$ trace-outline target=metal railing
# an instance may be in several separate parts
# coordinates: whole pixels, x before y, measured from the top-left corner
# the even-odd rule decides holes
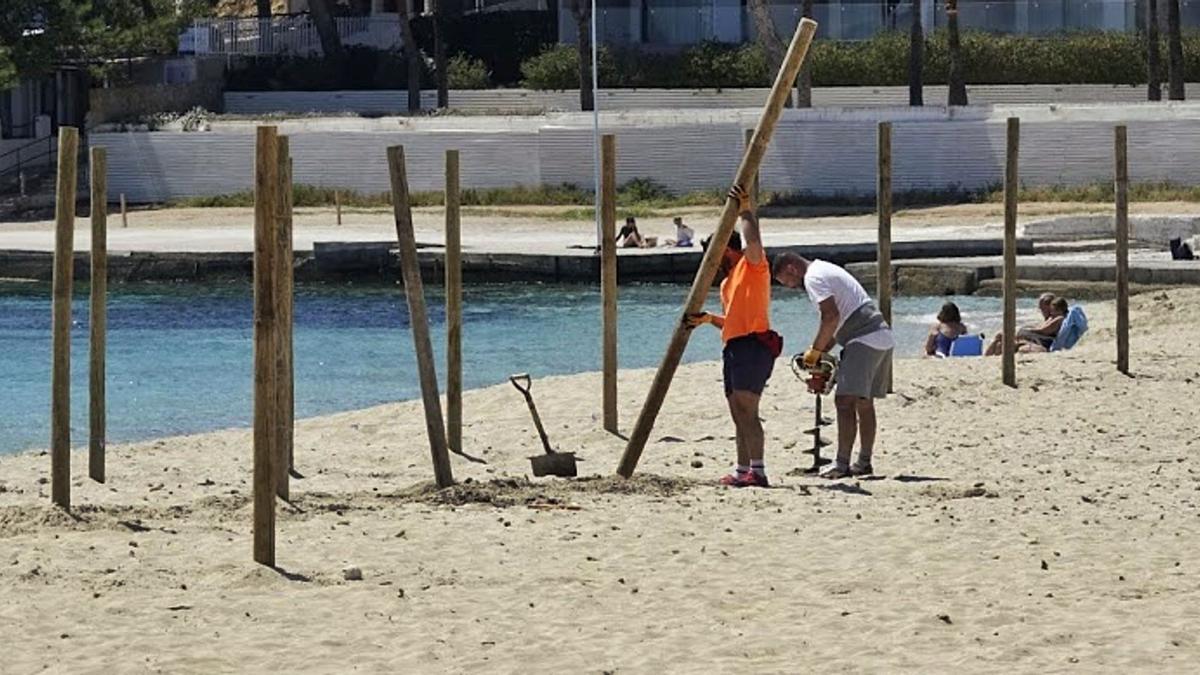
[[[49,135],[0,154],[0,195],[18,190],[23,192],[25,178],[32,178],[33,174],[54,166],[57,156],[58,143],[56,135]]]
[[[197,19],[181,38],[179,51],[205,55],[279,55],[314,56],[322,53],[320,38],[315,25],[308,15],[291,15],[268,19],[246,18],[213,18]],[[382,15],[335,18],[338,36],[344,46],[364,46],[383,50],[398,49],[403,45],[398,15]]]

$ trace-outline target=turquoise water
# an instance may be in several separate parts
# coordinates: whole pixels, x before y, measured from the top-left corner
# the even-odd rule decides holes
[[[198,286],[148,284],[110,287],[107,380],[109,441],[118,442],[249,425],[252,405],[252,288],[247,284]],[[400,287],[311,285],[297,288],[295,340],[295,389],[297,417],[307,417],[420,396],[406,304]],[[469,286],[464,297],[464,384],[468,389],[503,382],[511,372],[529,372],[535,377],[599,370],[600,298],[595,288],[569,285],[513,284]],[[49,446],[50,284],[0,284],[0,453]],[[620,367],[649,367],[658,365],[688,289],[679,285],[639,285],[620,288]],[[75,445],[87,444],[87,288],[75,292],[72,359],[72,438]],[[784,289],[775,289],[772,320],[785,337],[785,353],[796,352],[813,337],[816,312],[802,295]],[[927,326],[945,298],[898,298],[895,308],[900,355],[918,354]],[[993,298],[956,298],[970,322],[991,332],[999,322],[999,301]],[[426,289],[434,343],[443,377],[444,316],[442,288]],[[684,358],[687,362],[720,358],[718,331],[702,328],[693,336]],[[714,293],[708,302],[714,310],[718,303]]]

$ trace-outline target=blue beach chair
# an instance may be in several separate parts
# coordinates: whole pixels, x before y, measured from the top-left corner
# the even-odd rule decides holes
[[[981,356],[983,352],[983,335],[968,334],[959,336],[951,345],[949,357]]]
[[[1060,330],[1050,348],[1051,352],[1070,350],[1088,330],[1088,322],[1082,307],[1075,306],[1070,308]]]

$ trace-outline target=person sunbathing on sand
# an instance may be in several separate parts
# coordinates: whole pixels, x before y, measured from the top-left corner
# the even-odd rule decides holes
[[[1051,294],[1046,293],[1039,297],[1038,307],[1043,316],[1043,321],[1037,325],[1024,326],[1018,329],[1016,337],[1016,353],[1031,353],[1048,352],[1062,326],[1069,309],[1067,301],[1062,298],[1057,298]],[[1002,354],[1002,333],[998,333],[985,351],[985,355],[992,356]]]

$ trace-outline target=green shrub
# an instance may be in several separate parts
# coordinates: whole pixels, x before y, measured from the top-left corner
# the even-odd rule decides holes
[[[618,188],[618,200],[626,202],[643,202],[667,199],[672,196],[671,192],[660,183],[650,178],[634,178]]]
[[[449,59],[447,71],[448,85],[451,89],[487,89],[490,85],[490,74],[482,60],[472,58],[462,54],[458,54]]]
[[[578,50],[575,45],[555,45],[521,64],[522,86],[530,89],[549,90],[578,89],[579,85],[579,59]],[[612,55],[605,46],[599,49],[599,79],[601,86],[614,86],[617,71]]]

